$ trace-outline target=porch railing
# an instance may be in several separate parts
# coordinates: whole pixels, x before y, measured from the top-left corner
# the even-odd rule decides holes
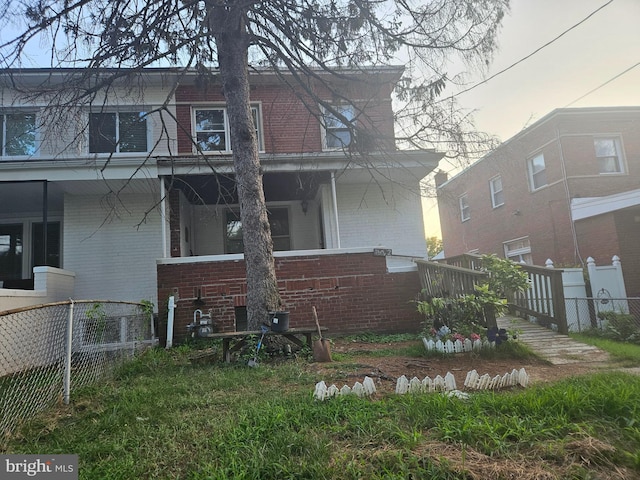
[[[529,277],[530,287],[527,291],[515,294],[509,301],[510,308],[517,313],[535,316],[539,323],[549,327],[555,325],[559,333],[568,334],[566,312],[562,274],[562,270],[551,269],[544,267],[528,265],[522,265],[522,269],[528,273]]]
[[[418,271],[423,292],[426,296],[435,297],[456,297],[467,294],[471,294],[475,291],[474,286],[487,281],[490,276],[486,273],[458,266],[454,266],[442,263],[423,260],[415,260],[418,266]]]
[[[522,268],[529,276],[530,287],[528,291],[512,295],[508,298],[509,306],[512,312],[536,317],[538,322],[547,326],[554,325],[560,333],[568,333],[562,277],[562,270],[522,264]],[[465,254],[448,258],[435,262],[416,260],[422,288],[425,294],[431,296],[449,296],[453,297],[474,293],[474,285],[486,282],[490,276],[486,273],[480,271],[482,267],[482,256],[473,254]]]

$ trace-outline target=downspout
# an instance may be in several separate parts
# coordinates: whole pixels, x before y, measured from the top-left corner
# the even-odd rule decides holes
[[[339,219],[338,215],[337,202],[336,185],[335,174],[332,170],[331,175],[331,186],[333,206],[336,229],[337,243],[336,245],[339,250],[341,248],[340,237]]]
[[[164,181],[163,177],[160,177],[160,192],[161,200],[160,198],[161,206],[161,215],[162,227],[161,231],[162,239],[162,257],[167,259],[168,255],[167,237],[166,214],[166,190]]]

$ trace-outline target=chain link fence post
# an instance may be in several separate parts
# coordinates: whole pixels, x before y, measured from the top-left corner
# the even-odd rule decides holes
[[[66,355],[64,370],[63,399],[64,404],[68,405],[70,400],[71,380],[72,358],[73,332],[73,323],[74,301],[70,298],[70,302],[68,315],[66,332],[67,332],[65,349]]]

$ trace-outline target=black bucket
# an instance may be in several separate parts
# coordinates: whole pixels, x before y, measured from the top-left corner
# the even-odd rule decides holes
[[[271,328],[272,331],[277,332],[286,332],[289,328],[289,312],[269,312],[269,316]]]

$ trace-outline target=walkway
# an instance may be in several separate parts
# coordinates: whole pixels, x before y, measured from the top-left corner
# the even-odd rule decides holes
[[[499,328],[505,328],[508,332],[515,331],[522,342],[541,357],[555,365],[560,365],[585,362],[598,363],[609,361],[609,354],[599,348],[576,341],[567,336],[517,317],[502,317],[497,320]]]

